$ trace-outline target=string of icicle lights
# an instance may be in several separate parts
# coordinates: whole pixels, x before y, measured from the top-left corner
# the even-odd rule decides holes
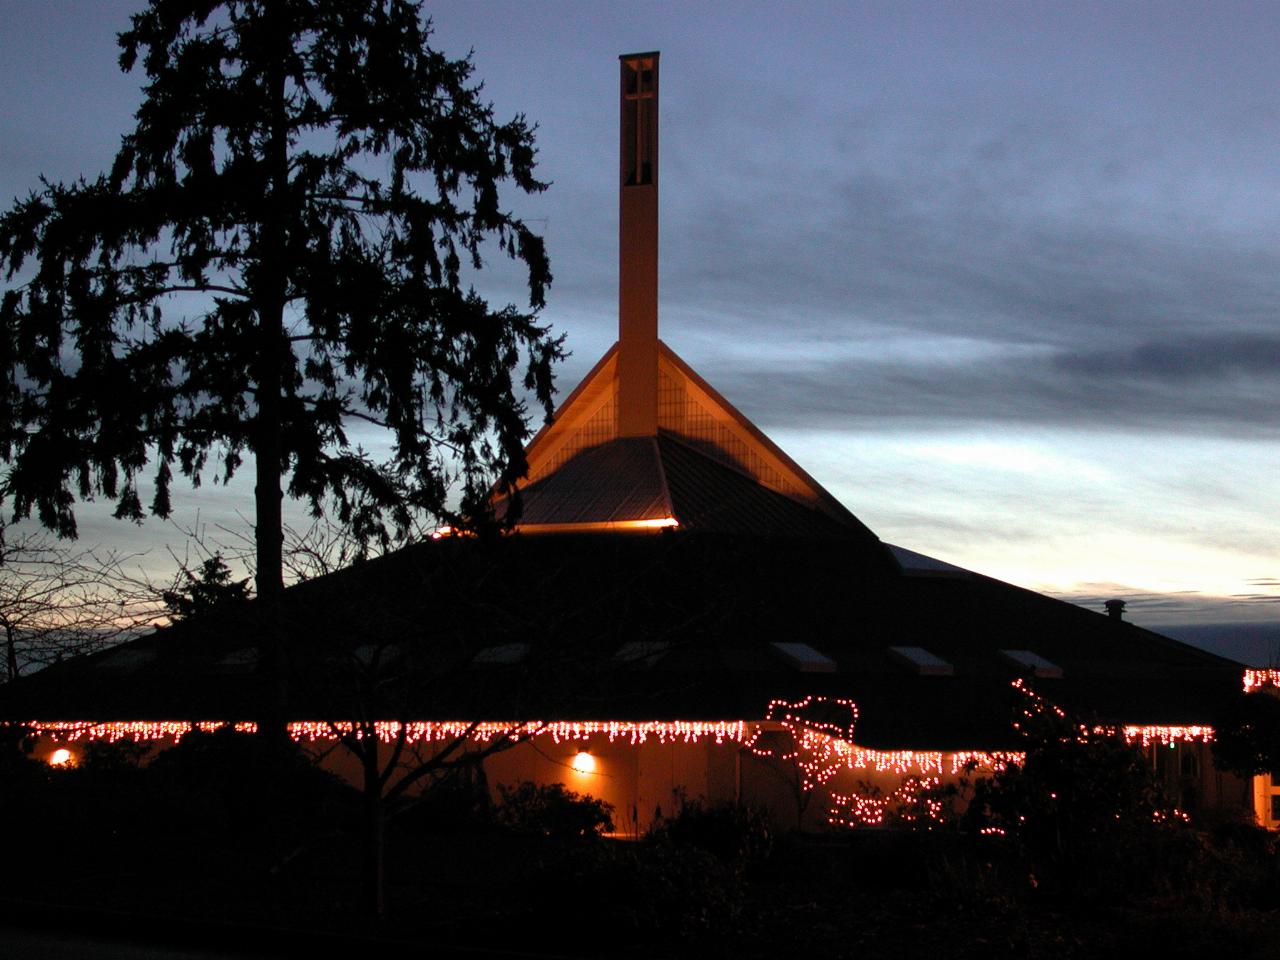
[[[1080,724],[1077,736],[1082,741],[1092,735],[1106,735],[1122,734],[1127,743],[1139,745],[1144,748],[1154,745],[1172,747],[1179,743],[1210,743],[1214,740],[1215,732],[1213,727],[1206,725],[1126,725],[1120,726],[1096,725],[1091,727]],[[1057,706],[1044,700],[1020,679],[1013,682],[1013,687],[1026,697],[1031,706],[1023,710],[1023,717],[1030,719],[1033,709],[1048,710],[1062,718],[1066,717],[1065,712]],[[1014,729],[1020,729],[1022,724],[1015,722]]]
[[[56,742],[97,741],[101,740],[113,743],[121,741],[146,742],[169,740],[177,742],[193,731],[211,733],[226,727],[233,727],[237,732],[257,733],[257,724],[253,722],[197,721],[116,721],[104,722],[82,721],[31,721],[20,725],[36,736],[47,737]]]
[[[923,776],[888,763],[870,763],[872,751],[846,752],[857,717],[856,705],[847,701],[833,701],[849,712],[848,725],[805,723],[797,714],[822,700],[813,697],[798,704],[777,703],[783,724],[793,725],[794,752],[784,755],[801,770],[806,790],[831,779],[843,766],[847,769],[890,769],[904,774],[897,788],[887,794],[871,784],[859,783],[858,789],[847,792],[830,790],[827,820],[831,825],[852,828],[884,826],[891,818],[898,823],[928,825],[944,821],[948,805],[939,792],[944,772],[953,776],[996,770],[1023,762],[1025,753],[958,752],[947,755],[951,770],[943,771],[940,754],[920,754],[929,760],[917,765],[925,771]],[[1166,725],[1080,726],[1075,736],[1083,743],[1091,736],[1121,734],[1128,743],[1147,748],[1156,745],[1171,747],[1180,742],[1212,742],[1215,733],[1211,727]],[[1034,711],[1048,711],[1066,720],[1065,711],[1036,694],[1022,679],[1012,685],[1028,700],[1022,716],[1029,720]],[[1174,818],[1189,820],[1188,814],[1176,809],[1170,812],[1156,811],[1153,815],[1157,821]],[[983,835],[1005,835],[1004,828],[988,827],[980,831]],[[1280,686],[1280,670],[1270,678]]]
[[[1273,687],[1280,688],[1280,670],[1270,669],[1245,669],[1243,677],[1243,690],[1247,693],[1267,687]]]
[[[883,827],[890,815],[901,821],[938,821],[944,817],[944,804],[934,793],[944,778],[998,771],[1026,760],[1023,752],[877,750],[859,746],[853,741],[859,712],[854,701],[812,696],[796,702],[776,700],[769,703],[765,721],[531,721],[525,722],[379,721],[369,725],[323,721],[298,721],[288,724],[288,733],[294,741],[310,743],[373,736],[385,743],[431,744],[465,740],[484,745],[505,739],[514,743],[546,736],[556,743],[585,741],[597,737],[634,746],[646,743],[737,743],[758,756],[794,765],[806,793],[827,784],[839,774],[891,774],[901,778],[897,788],[887,793],[860,781],[855,789],[829,790],[826,820],[835,827]],[[228,727],[248,734],[257,731],[256,722],[199,721],[34,721],[25,725],[32,733],[58,742],[95,741],[176,742],[195,730],[207,733]],[[1146,746],[1212,741],[1213,729],[1206,726],[1130,725],[1122,727],[1079,727],[1078,737],[1122,733],[1126,741]],[[1047,709],[1065,717],[1061,709],[1043,699],[1020,680],[1013,686],[1028,699],[1028,709]],[[1280,683],[1280,670],[1267,679]]]
[[[1212,742],[1214,738],[1214,729],[1209,726],[1174,726],[1153,725],[1149,726],[1126,726],[1119,729],[1127,742],[1140,745],[1145,748],[1155,744],[1167,747],[1171,747],[1180,742],[1191,743],[1195,742],[1206,743]],[[1115,728],[1095,727],[1094,733],[1111,733]]]
[[[770,702],[766,715],[767,721],[784,729],[791,735],[792,746],[780,752],[763,741],[769,726],[759,725],[745,746],[758,756],[794,761],[801,772],[803,789],[810,790],[825,783],[842,770],[888,773],[926,777],[957,774],[977,769],[996,770],[1025,759],[1025,754],[1013,752],[961,751],[883,751],[858,746],[853,741],[859,711],[852,700],[811,696],[797,702],[775,700]],[[812,713],[827,715],[844,715],[843,722],[813,719]]]
[[[649,741],[694,743],[705,740],[742,743],[748,740],[755,725],[744,721],[675,721],[538,721],[518,722],[416,721],[412,722],[378,721],[367,727],[348,722],[296,721],[286,725],[290,737],[297,742],[335,741],[349,736],[359,740],[373,734],[381,742],[392,743],[402,739],[408,743],[451,742],[460,739],[486,744],[502,739],[518,742],[536,737],[550,737],[554,742],[579,741],[602,735],[611,743],[621,741],[635,746]],[[113,743],[122,740],[144,741],[179,740],[193,731],[209,733],[232,725],[237,732],[257,732],[255,722],[186,721],[34,721],[24,724],[34,734],[62,742],[105,740]]]
[[[654,740],[660,743],[732,742],[742,744],[759,756],[774,756],[773,749],[761,746],[761,736],[770,729],[786,729],[795,747],[778,755],[780,759],[798,761],[807,789],[823,783],[841,769],[925,776],[954,775],[973,768],[995,769],[1007,762],[1020,762],[1023,754],[974,751],[886,751],[860,747],[848,740],[858,712],[851,701],[831,701],[850,710],[848,728],[804,719],[798,713],[808,707],[828,701],[817,696],[794,704],[783,701],[771,702],[765,724],[743,721],[564,721],[519,723],[447,721],[375,722],[371,730],[347,722],[299,721],[288,724],[288,735],[297,742],[333,741],[349,736],[361,740],[371,732],[382,742],[393,743],[402,736],[407,743],[451,742],[462,738],[482,745],[504,738],[516,742],[548,736],[554,743],[584,741],[601,735],[611,743],[638,745]],[[210,732],[232,725],[238,732],[257,732],[255,722],[186,721],[32,721],[25,725],[35,734],[59,742],[132,740],[137,742],[178,741],[193,731]]]
[[[518,741],[545,736],[557,743],[603,736],[609,741],[639,745],[649,741],[693,743],[704,741],[741,743],[759,756],[775,756],[775,749],[762,745],[761,737],[771,729],[784,729],[792,735],[793,748],[778,757],[800,761],[807,783],[816,786],[829,780],[839,769],[933,776],[954,775],[972,769],[999,769],[1002,765],[1021,762],[1025,755],[1015,752],[879,750],[858,746],[853,740],[858,708],[852,701],[810,696],[794,703],[778,699],[770,703],[764,723],[738,720],[707,721],[573,721],[483,722],[452,721],[374,722],[372,729],[346,722],[298,721],[287,724],[290,737],[299,742],[333,741],[348,736],[361,739],[371,732],[382,742],[432,743],[465,739],[484,744],[503,738]],[[158,721],[32,721],[22,724],[34,734],[62,742],[105,740],[111,742],[180,740],[191,731],[210,732],[230,726],[239,732],[257,732],[254,721]],[[1213,729],[1206,726],[1131,725],[1119,728],[1127,740],[1144,745],[1212,741]],[[847,714],[845,723],[816,720],[803,714],[833,707]],[[1115,728],[1094,727],[1094,733],[1109,732]]]

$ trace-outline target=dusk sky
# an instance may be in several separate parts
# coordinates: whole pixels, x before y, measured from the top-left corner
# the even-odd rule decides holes
[[[1280,11],[1273,3],[754,4],[432,3],[436,47],[459,57],[470,49],[500,118],[521,112],[539,124],[540,172],[554,184],[543,196],[508,200],[546,232],[555,280],[544,317],[567,335],[572,354],[558,380],[566,393],[616,337],[618,53],[661,50],[661,337],[885,540],[1012,582],[1089,604],[1122,596],[1134,622],[1203,640],[1189,625],[1228,622],[1274,624],[1280,611],[1280,129]],[[136,3],[0,3],[0,201],[28,192],[41,174],[61,181],[107,169],[139,99],[139,77],[118,71],[114,38]],[[173,527],[152,520],[137,530],[86,512],[81,539],[150,550],[157,569],[171,563],[160,544],[180,541]],[[252,508],[248,482],[230,489],[175,490],[181,520],[235,524]],[[498,265],[481,283],[491,301],[521,300],[520,277]],[[1261,661],[1272,653],[1264,642],[1218,642],[1213,648]]]

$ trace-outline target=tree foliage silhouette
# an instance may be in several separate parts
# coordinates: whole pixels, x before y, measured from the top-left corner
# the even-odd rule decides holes
[[[229,604],[241,603],[249,598],[250,592],[247,579],[237,580],[220,554],[216,553],[203,561],[195,572],[183,566],[170,589],[162,591],[161,598],[172,620],[185,620],[204,616]]]
[[[1218,767],[1246,777],[1280,773],[1280,697],[1264,690],[1239,694],[1224,711],[1215,728],[1213,751]]]
[[[264,600],[283,590],[281,539],[283,492],[337,518],[362,543],[387,542],[422,510],[450,520],[484,516],[492,485],[508,491],[523,472],[529,410],[520,390],[548,411],[561,341],[536,319],[551,278],[542,240],[499,202],[499,187],[537,194],[533,130],[521,116],[500,124],[481,96],[470,59],[452,60],[426,46],[431,30],[417,3],[395,0],[354,4],[326,0],[153,0],[119,37],[121,68],[145,71],[144,100],[108,174],[66,185],[47,182],[0,218],[0,249],[8,287],[0,304],[0,454],[9,466],[2,492],[19,518],[35,513],[44,526],[74,537],[76,501],[104,496],[122,519],[170,515],[174,469],[197,485],[206,473],[225,483],[251,455],[256,465],[256,588]],[[490,244],[518,262],[527,279],[530,308],[492,308],[469,284]],[[391,455],[380,462],[354,442],[350,425],[364,421],[390,431]],[[154,494],[144,508],[138,481],[153,470]]]

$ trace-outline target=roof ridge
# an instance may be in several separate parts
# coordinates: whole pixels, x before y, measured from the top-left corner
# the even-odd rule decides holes
[[[659,442],[661,431],[659,428],[659,433],[649,439],[653,449],[659,475],[659,483],[667,510],[667,515],[678,520],[667,476],[667,472],[663,459],[661,447]]]

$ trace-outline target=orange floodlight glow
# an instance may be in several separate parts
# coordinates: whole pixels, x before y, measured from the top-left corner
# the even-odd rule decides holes
[[[70,764],[72,759],[72,755],[71,751],[65,748],[59,748],[52,753],[48,759],[48,763],[52,766],[65,766]]]
[[[596,761],[593,755],[585,751],[580,751],[573,756],[571,763],[572,768],[579,774],[584,775],[594,774],[596,771]]]
[[[677,518],[669,517],[624,520],[544,523],[519,523],[516,529],[524,534],[628,532],[640,533],[680,527]]]

